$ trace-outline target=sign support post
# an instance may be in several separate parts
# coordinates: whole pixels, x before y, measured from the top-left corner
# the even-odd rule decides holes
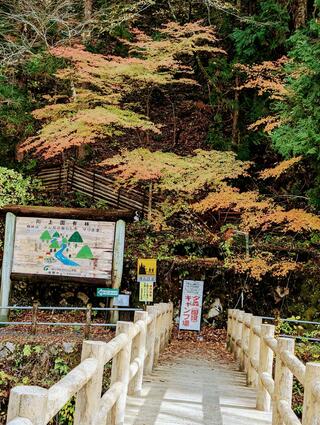
[[[124,246],[125,242],[125,222],[122,220],[118,220],[116,223],[115,233],[114,250],[113,260],[112,279],[112,287],[118,289],[120,288],[121,284],[123,269]],[[110,320],[111,318],[111,323],[116,323],[119,319],[119,315],[118,311],[111,311]],[[113,307],[113,298],[110,303],[110,307]]]
[[[3,258],[1,278],[0,305],[0,321],[5,322],[8,318],[8,310],[3,307],[8,307],[11,285],[11,274],[13,259],[14,242],[15,234],[15,228],[16,216],[10,212],[6,214],[5,240],[4,243]]]

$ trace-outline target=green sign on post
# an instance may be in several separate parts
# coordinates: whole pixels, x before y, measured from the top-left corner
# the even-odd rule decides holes
[[[97,288],[96,296],[99,297],[117,297],[119,294],[119,288]]]

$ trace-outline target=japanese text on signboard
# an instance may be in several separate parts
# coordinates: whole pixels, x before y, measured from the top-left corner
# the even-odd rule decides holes
[[[138,259],[137,274],[137,281],[140,282],[156,282],[157,266],[157,260],[155,259]]]
[[[111,280],[115,227],[115,222],[101,222],[78,220],[23,217],[18,217],[16,221],[15,241],[12,272],[19,274],[60,276]]]
[[[140,282],[139,299],[140,302],[153,302],[153,282]]]
[[[182,297],[180,318],[179,325],[179,329],[184,330],[200,331],[201,319],[202,304],[203,296],[203,291],[204,281],[195,281],[185,280],[183,284],[183,292]]]

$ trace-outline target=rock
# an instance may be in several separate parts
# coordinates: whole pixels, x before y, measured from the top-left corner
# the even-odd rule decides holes
[[[210,319],[216,317],[222,313],[223,312],[223,308],[222,306],[219,298],[216,298],[214,302],[210,307],[210,309],[207,315],[208,318]]]
[[[48,347],[48,350],[52,355],[57,356],[59,352],[58,348],[53,345],[52,345]]]
[[[12,354],[15,350],[16,349],[16,345],[13,343],[10,342],[0,343],[0,359],[3,358],[5,358]]]
[[[13,353],[15,350],[16,349],[16,345],[14,343],[8,342],[5,345],[5,346],[10,353]]]
[[[75,348],[75,344],[70,342],[64,342],[63,345],[63,349],[65,353],[69,354],[73,352]]]
[[[86,305],[88,304],[89,298],[86,294],[82,292],[78,292],[77,297],[78,298]]]
[[[70,298],[75,296],[74,292],[68,291],[66,292],[61,294],[62,297],[65,298]]]

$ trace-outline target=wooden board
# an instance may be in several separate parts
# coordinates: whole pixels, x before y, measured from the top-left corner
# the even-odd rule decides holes
[[[104,209],[82,208],[73,208],[53,207],[35,206],[13,205],[7,205],[0,209],[0,214],[5,214],[10,212],[18,216],[31,217],[39,218],[40,217],[46,218],[46,217],[66,219],[78,219],[100,221],[116,221],[120,219],[126,220],[124,219],[132,220],[134,216],[134,210],[123,209],[109,210]]]
[[[46,275],[54,277],[70,277],[75,278],[111,280],[115,227],[115,222],[104,222],[64,219],[57,219],[29,217],[17,217],[16,224],[12,274],[17,275]]]

